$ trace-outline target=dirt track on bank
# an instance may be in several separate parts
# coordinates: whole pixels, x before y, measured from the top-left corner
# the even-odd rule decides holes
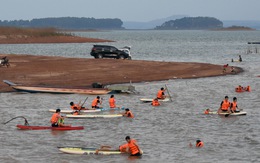
[[[138,82],[155,81],[182,78],[182,79],[193,78],[216,76],[231,74],[229,67],[225,73],[223,73],[223,66],[203,63],[177,62],[161,62],[155,61],[133,60],[103,59],[66,58],[62,57],[36,56],[30,55],[6,55],[2,54],[0,57],[7,56],[9,59],[11,66],[8,68],[4,67],[0,67],[0,92],[6,92],[14,90],[1,81],[4,80],[8,80],[17,83],[30,86],[34,85],[45,86],[72,87],[90,87],[92,83],[97,82],[104,84],[104,85],[121,83]],[[235,67],[236,72],[241,72],[242,68]]]

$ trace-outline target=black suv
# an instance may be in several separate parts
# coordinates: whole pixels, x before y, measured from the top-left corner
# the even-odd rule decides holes
[[[91,51],[90,55],[95,57],[96,59],[101,58],[108,58],[125,59],[131,59],[130,51],[130,47],[125,47],[121,49],[117,49],[116,47],[107,45],[93,45],[93,47]]]

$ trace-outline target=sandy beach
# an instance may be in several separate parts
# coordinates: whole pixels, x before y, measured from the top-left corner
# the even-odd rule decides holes
[[[68,58],[62,57],[39,56],[26,55],[0,54],[0,57],[7,56],[11,66],[9,67],[0,67],[1,76],[0,77],[0,92],[9,92],[14,90],[1,81],[7,80],[24,85],[31,86],[46,86],[69,87],[91,87],[91,83],[98,82],[104,85],[134,82],[132,83],[140,82],[159,81],[173,79],[183,79],[218,76],[231,74],[231,68],[228,66],[226,73],[223,73],[223,65],[218,65],[203,63],[179,62],[162,62],[156,61],[134,60],[103,59]],[[243,70],[238,67],[234,67],[237,73]]]

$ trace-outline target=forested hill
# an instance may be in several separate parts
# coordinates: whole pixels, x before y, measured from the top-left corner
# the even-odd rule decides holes
[[[223,26],[223,22],[215,18],[209,17],[186,17],[184,18],[173,20],[168,21],[164,23],[160,26],[158,26],[154,29],[165,30],[196,30],[209,29],[213,29],[222,28]]]
[[[42,28],[49,27],[61,29],[73,29],[77,30],[92,29],[123,29],[122,24],[123,26],[123,22],[119,19],[115,18],[116,19],[105,18],[107,19],[84,18],[70,17],[62,17],[60,18],[44,18],[28,20],[18,20],[6,21],[8,20],[1,21],[0,19],[0,26],[5,26],[26,27],[40,27]]]

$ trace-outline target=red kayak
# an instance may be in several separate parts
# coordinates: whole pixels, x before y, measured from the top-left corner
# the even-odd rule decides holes
[[[35,126],[21,125],[17,125],[17,128],[23,130],[44,130],[48,129],[55,130],[82,130],[85,128],[82,126],[67,126],[59,127],[43,126]]]

